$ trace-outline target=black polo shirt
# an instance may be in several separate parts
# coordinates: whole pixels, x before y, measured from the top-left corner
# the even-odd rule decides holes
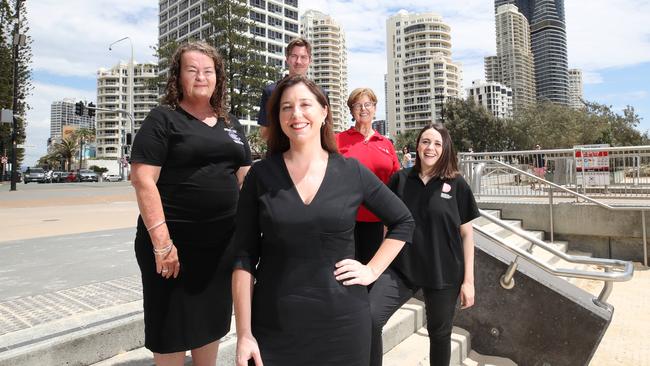
[[[461,285],[464,275],[464,261],[462,240],[460,234],[460,226],[479,216],[478,208],[468,183],[459,175],[452,179],[433,178],[425,185],[413,168],[405,168],[393,175],[388,185],[402,200],[412,213],[416,224],[412,242],[405,246],[393,263],[393,267],[403,274],[412,286],[437,289],[448,288]]]

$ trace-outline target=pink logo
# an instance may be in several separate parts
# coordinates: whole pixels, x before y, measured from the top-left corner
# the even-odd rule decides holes
[[[451,186],[449,184],[445,183],[444,183],[442,188],[442,192],[445,192],[446,193],[451,191]]]

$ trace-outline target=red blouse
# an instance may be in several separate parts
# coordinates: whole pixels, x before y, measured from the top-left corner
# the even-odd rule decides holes
[[[387,183],[392,175],[400,169],[399,161],[391,141],[375,131],[373,135],[366,142],[363,135],[353,127],[345,131],[341,132],[336,135],[337,144],[340,152],[343,156],[356,159],[376,175],[382,182]],[[381,220],[362,205],[359,209],[356,220],[363,222],[377,222]]]

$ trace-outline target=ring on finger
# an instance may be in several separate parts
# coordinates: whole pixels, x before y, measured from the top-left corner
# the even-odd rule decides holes
[[[170,270],[167,269],[162,269],[162,273],[166,273]]]

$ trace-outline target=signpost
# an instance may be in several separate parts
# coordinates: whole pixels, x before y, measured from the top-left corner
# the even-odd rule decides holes
[[[589,186],[610,186],[610,169],[608,151],[599,149],[609,148],[609,144],[594,144],[592,145],[578,145],[574,146],[575,152],[577,180],[577,184],[584,187]]]

